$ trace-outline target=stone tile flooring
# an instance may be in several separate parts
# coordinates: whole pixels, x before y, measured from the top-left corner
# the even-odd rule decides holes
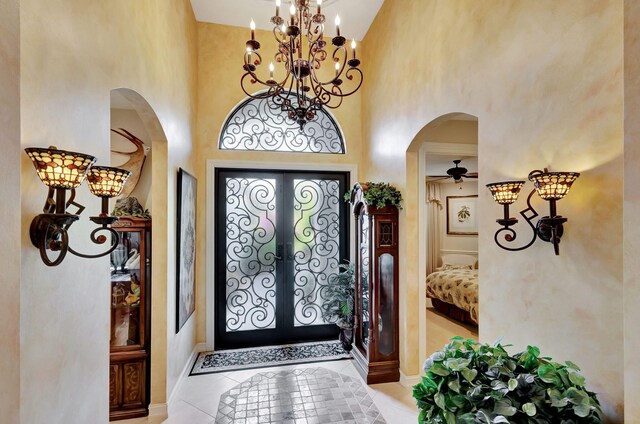
[[[374,404],[363,384],[359,378],[341,374],[324,368],[302,368],[275,372],[267,372],[259,373],[228,391],[222,394],[217,416],[215,422],[221,424],[277,423],[290,424],[304,423],[309,424],[331,423],[368,424],[385,424],[386,422]]]
[[[244,382],[259,374],[271,372],[275,375],[284,371],[301,370],[312,368],[322,368],[352,378],[354,382],[359,382],[369,398],[360,404],[362,411],[371,400],[385,422],[389,424],[412,424],[417,423],[417,411],[410,387],[405,387],[399,383],[389,383],[365,386],[355,368],[352,360],[339,361],[292,365],[252,370],[246,370],[186,377],[176,391],[169,406],[169,417],[156,416],[138,419],[119,421],[118,424],[214,424],[218,423],[217,418],[222,396]],[[305,417],[288,422],[309,424],[309,420]],[[245,421],[237,420],[233,424],[253,422],[260,423],[252,419],[248,422],[245,417]],[[342,423],[359,423],[355,420],[343,420]],[[348,382],[341,388],[350,387]],[[347,405],[354,405],[353,400],[350,404],[347,400]]]

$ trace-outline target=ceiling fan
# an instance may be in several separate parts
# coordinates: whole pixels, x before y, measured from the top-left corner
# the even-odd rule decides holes
[[[455,167],[450,168],[446,171],[447,175],[431,176],[427,176],[427,180],[430,182],[434,182],[448,179],[453,178],[456,183],[462,183],[464,178],[471,178],[478,179],[478,173],[467,173],[467,169],[463,167],[458,167],[462,160],[453,160]]]

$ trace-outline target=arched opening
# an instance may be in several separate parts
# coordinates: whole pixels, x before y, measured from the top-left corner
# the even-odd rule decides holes
[[[418,357],[420,361],[442,347],[452,337],[457,335],[478,339],[478,287],[477,269],[478,247],[477,221],[478,167],[478,121],[475,116],[463,113],[450,113],[433,120],[419,131],[407,150],[407,196],[416,199],[407,203],[407,209],[414,208],[413,224],[417,225],[418,231],[407,232],[408,244],[416,249],[407,249],[407,260],[417,264],[416,275],[419,285],[419,336]]]
[[[125,291],[123,299],[112,297],[112,312],[110,383],[114,388],[113,377],[117,376],[118,371],[131,373],[137,368],[142,377],[140,391],[142,399],[139,414],[148,412],[149,407],[166,404],[167,292],[167,264],[168,254],[166,243],[168,232],[168,203],[167,194],[168,186],[167,139],[156,113],[146,100],[139,93],[127,88],[117,88],[110,92],[111,119],[111,165],[127,168],[133,173],[130,186],[126,186],[120,198],[137,199],[118,204],[120,214],[131,217],[147,219],[147,232],[153,235],[144,241],[132,236],[126,249],[127,262],[120,267],[121,273],[115,280],[122,279],[126,269],[139,269],[139,274],[131,273],[135,278],[142,276],[148,283],[149,289],[145,308],[145,296],[138,287],[127,282],[116,291]],[[125,370],[114,367],[114,352],[125,351],[132,357],[137,347],[139,352],[147,350],[147,356],[140,354],[137,363],[133,363]],[[114,412],[115,408],[110,398],[111,416],[125,417]],[[112,291],[114,291],[113,272],[117,270],[112,256]],[[122,390],[126,389],[126,378],[119,380]],[[147,252],[150,265],[145,264],[143,250]],[[127,312],[117,314],[113,311],[119,308]],[[133,221],[133,225],[140,226],[139,222]],[[140,298],[136,300],[136,289]],[[149,269],[145,276],[144,268]],[[138,285],[143,288],[144,281]],[[149,221],[152,216],[153,226]]]

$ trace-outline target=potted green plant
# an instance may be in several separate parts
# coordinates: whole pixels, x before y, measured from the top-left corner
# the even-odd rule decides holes
[[[334,323],[340,328],[339,340],[346,351],[350,351],[352,347],[354,320],[355,285],[354,270],[354,265],[351,263],[339,265],[340,272],[331,277],[328,284],[325,289],[324,294],[325,299],[322,306],[322,315],[325,322]]]
[[[455,424],[460,423],[525,423],[529,424],[556,423],[602,423],[601,410],[596,395],[585,388],[585,380],[577,366],[571,362],[561,364],[540,356],[540,350],[534,346],[528,346],[526,350],[511,356],[500,343],[490,345],[455,337],[444,349],[433,354],[424,364],[425,377],[413,389],[413,395],[420,409],[419,422]]]
[[[402,208],[402,196],[400,191],[399,191],[393,186],[387,183],[378,183],[368,182],[361,185],[364,189],[364,195],[367,205],[373,205],[378,208],[381,209],[387,206],[393,206],[401,210]],[[347,202],[351,202],[351,192],[347,192],[344,196],[344,200]]]

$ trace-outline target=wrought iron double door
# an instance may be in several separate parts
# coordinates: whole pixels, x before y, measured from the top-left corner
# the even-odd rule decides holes
[[[342,197],[348,188],[349,173],[305,172],[219,169],[216,174],[216,278],[215,345],[217,349],[248,347],[331,339],[337,336],[337,327],[324,321],[322,317],[322,307],[326,297],[326,288],[332,277],[339,272],[338,266],[349,258],[349,209]]]

